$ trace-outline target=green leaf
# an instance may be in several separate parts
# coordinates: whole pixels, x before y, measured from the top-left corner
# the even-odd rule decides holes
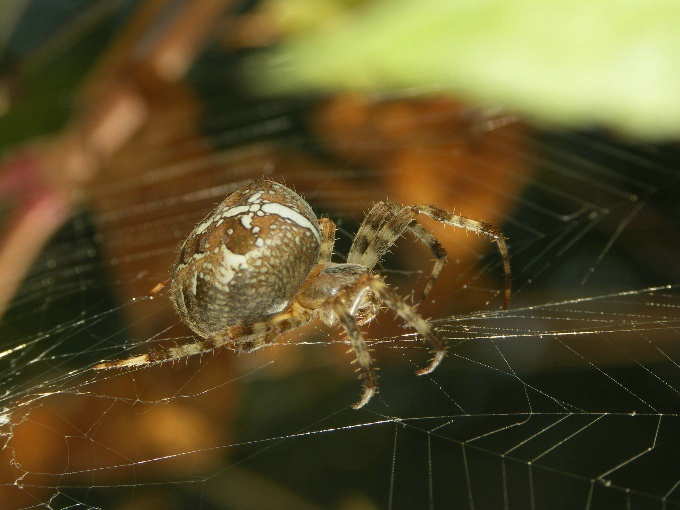
[[[327,23],[316,32],[302,34],[253,58],[247,77],[255,89],[268,94],[295,93],[310,91],[422,89],[443,91],[483,105],[500,106],[538,122],[574,127],[602,126],[647,139],[677,138],[680,133],[680,2],[657,0],[642,1],[610,0],[459,0],[392,0],[376,2],[357,11],[354,16],[344,16],[338,24]]]

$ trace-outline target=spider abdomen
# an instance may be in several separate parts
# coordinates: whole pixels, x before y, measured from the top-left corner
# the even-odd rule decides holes
[[[218,334],[231,326],[265,321],[286,309],[290,304],[318,260],[321,240],[319,224],[310,206],[297,194],[281,184],[267,180],[258,180],[229,196],[196,226],[182,246],[173,270],[171,292],[176,309],[192,330],[204,337]]]

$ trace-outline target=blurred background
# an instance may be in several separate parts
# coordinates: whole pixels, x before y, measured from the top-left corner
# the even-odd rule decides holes
[[[347,0],[327,1],[35,0],[4,2],[0,8],[0,404],[0,500],[3,508],[211,509],[278,508],[680,508],[680,390],[678,146],[679,10],[659,2],[633,7],[609,0],[590,7],[571,2],[549,7],[533,0],[466,2]],[[251,180],[264,176],[286,183],[339,226],[334,261],[341,261],[370,205],[385,198],[406,204],[430,204],[499,226],[508,239],[513,277],[511,308],[503,312],[503,268],[495,246],[485,239],[423,220],[449,251],[449,261],[422,311],[450,344],[449,355],[431,376],[413,375],[429,355],[416,336],[386,313],[364,330],[380,369],[380,392],[364,410],[351,409],[361,390],[343,334],[318,324],[289,333],[274,346],[248,356],[222,351],[194,360],[132,371],[94,372],[94,364],[196,339],[175,313],[165,290],[148,299],[149,291],[168,277],[180,243],[217,202]],[[428,248],[406,235],[378,267],[407,300],[423,286],[433,262]]]

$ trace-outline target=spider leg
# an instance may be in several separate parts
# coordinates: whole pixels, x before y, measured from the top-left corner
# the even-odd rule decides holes
[[[172,347],[160,347],[148,353],[130,357],[122,360],[102,362],[94,366],[95,370],[118,368],[136,367],[159,364],[210,352],[234,342],[241,342],[252,341],[256,338],[267,333],[266,322],[254,325],[230,327],[218,337],[212,337],[200,341]]]
[[[415,222],[410,226],[410,230],[425,244],[430,248],[435,257],[435,260],[427,283],[424,288],[418,301],[413,304],[413,308],[417,308],[422,303],[426,300],[442,270],[447,261],[447,251],[432,233],[419,223]]]
[[[372,269],[397,240],[407,229],[412,231],[414,235],[430,248],[436,258],[428,281],[423,290],[420,299],[413,305],[417,307],[426,299],[433,287],[447,260],[447,252],[438,240],[423,226],[417,222],[417,212],[414,208],[388,202],[379,202],[369,211],[356,236],[348,256],[348,263],[358,263]]]
[[[370,210],[360,227],[356,235],[348,255],[347,262],[362,265],[372,270],[414,220],[414,214],[411,208],[388,202],[379,202]]]
[[[481,234],[496,243],[502,258],[505,275],[505,294],[503,308],[508,308],[511,291],[511,271],[507,246],[502,232],[496,226],[483,222],[474,220],[458,215],[453,214],[441,208],[431,205],[413,205],[412,210],[426,215],[438,222]]]
[[[392,214],[392,204],[382,201],[375,204],[368,212],[360,226],[355,236],[348,254],[347,263],[361,263],[361,259],[366,253],[377,233],[385,221],[386,217]]]
[[[419,304],[427,297],[446,262],[446,251],[438,240],[417,221],[417,214],[425,214],[436,221],[483,235],[496,243],[502,258],[505,275],[505,292],[503,308],[508,308],[511,291],[511,275],[508,251],[504,236],[498,228],[490,224],[450,213],[444,209],[431,205],[416,205],[406,207],[395,203],[379,202],[370,210],[356,235],[348,256],[348,263],[358,263],[372,269],[402,234],[408,228],[431,249],[436,258],[429,280],[424,289]]]
[[[158,283],[147,295],[147,298],[152,299],[153,299],[155,295],[159,292],[170,282],[171,278],[167,278],[167,279],[163,281]]]
[[[364,293],[369,290],[418,332],[434,348],[434,357],[428,366],[417,371],[416,375],[423,375],[431,373],[441,362],[445,354],[446,346],[427,321],[422,318],[413,308],[404,302],[378,276],[369,273],[362,276],[350,287],[327,301],[325,305],[330,307],[347,333],[358,363],[363,381],[364,391],[359,402],[352,406],[356,409],[363,407],[377,391],[378,386],[369,351],[353,314]]]
[[[335,239],[336,227],[333,221],[327,218],[319,218],[319,224],[321,228],[321,239],[322,237],[319,259],[319,263],[330,262],[332,257],[334,247]]]
[[[333,311],[338,318],[340,323],[347,333],[359,367],[363,381],[363,386],[364,390],[360,400],[352,406],[355,410],[364,406],[372,397],[377,391],[378,385],[376,376],[372,364],[371,356],[355,319],[348,308],[342,300],[343,295],[339,295],[332,298],[327,304]]]
[[[253,351],[271,343],[284,333],[301,326],[313,320],[317,315],[314,311],[305,309],[295,304],[288,312],[277,316],[275,320],[246,325],[233,326],[218,335],[203,340],[174,347],[163,347],[144,354],[121,360],[98,363],[93,368],[97,370],[116,368],[135,367],[162,363],[210,352],[223,347],[238,351],[249,352]]]
[[[420,316],[414,309],[406,303],[395,293],[384,282],[380,277],[372,274],[367,274],[358,279],[357,284],[368,288],[383,302],[407,323],[417,331],[434,350],[434,356],[429,365],[417,371],[416,375],[425,375],[431,373],[441,362],[445,356],[446,346],[443,341],[427,321]]]
[[[226,344],[227,348],[241,352],[249,353],[272,343],[285,333],[303,326],[315,319],[319,314],[315,311],[304,308],[295,303],[289,311],[279,316],[271,322],[258,323],[267,326],[263,333],[256,336],[246,336],[245,339],[237,339]]]

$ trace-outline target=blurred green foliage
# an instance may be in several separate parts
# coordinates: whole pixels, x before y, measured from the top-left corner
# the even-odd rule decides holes
[[[294,93],[311,90],[392,90],[396,89],[439,90],[482,104],[507,108],[537,122],[572,127],[604,127],[645,139],[677,138],[680,133],[680,2],[665,0],[636,1],[624,0],[562,0],[558,2],[539,0],[380,0],[363,5],[332,20],[320,21],[316,29],[295,33],[282,45],[274,47],[253,58],[246,77],[258,91],[271,94]]]

